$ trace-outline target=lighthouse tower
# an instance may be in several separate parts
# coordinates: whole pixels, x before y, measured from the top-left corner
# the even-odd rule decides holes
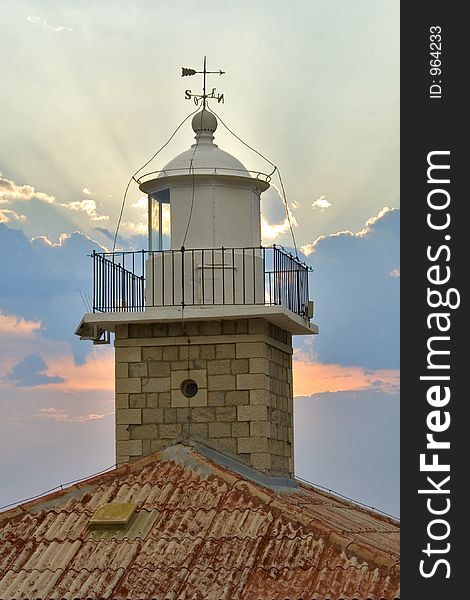
[[[121,464],[183,441],[203,445],[272,477],[293,478],[293,457],[292,336],[318,333],[317,327],[310,322],[312,307],[308,292],[308,267],[279,246],[261,246],[260,195],[269,188],[269,176],[249,171],[237,158],[219,148],[214,140],[218,120],[208,107],[205,86],[200,110],[194,114],[191,124],[195,138],[191,147],[171,160],[163,169],[140,177],[139,187],[148,197],[148,249],[136,252],[93,253],[93,312],[85,314],[75,333],[98,344],[109,340],[109,331],[115,334],[116,463]]]

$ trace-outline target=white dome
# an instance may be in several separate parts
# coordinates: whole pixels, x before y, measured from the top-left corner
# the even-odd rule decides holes
[[[220,149],[214,144],[194,144],[193,146],[170,161],[163,169],[159,176],[182,175],[182,171],[191,172],[193,168],[196,173],[208,173],[221,172],[221,174],[231,174],[239,176],[251,177],[245,167],[240,161],[230,154]]]
[[[192,168],[196,174],[211,174],[215,173],[238,176],[251,177],[244,165],[232,155],[220,149],[213,141],[213,133],[217,127],[217,120],[215,116],[206,110],[202,110],[194,115],[192,122],[192,127],[196,134],[196,142],[187,150],[175,157],[163,168],[158,177],[163,177],[193,173]]]

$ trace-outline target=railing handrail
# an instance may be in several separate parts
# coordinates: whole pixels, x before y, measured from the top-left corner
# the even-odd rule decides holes
[[[279,252],[307,271],[313,271],[312,267],[304,262],[280,245],[273,244],[273,245],[268,246],[234,247],[224,247],[224,246],[212,248],[193,248],[183,247],[179,249],[149,250],[140,250],[136,251],[118,250],[111,252],[99,252],[93,251],[93,256],[102,256],[106,257],[111,256],[136,255],[142,255],[173,253],[196,252],[229,251],[266,250],[272,249],[275,251]]]
[[[201,174],[205,175],[222,174],[225,172],[238,173],[242,176],[246,176],[247,172],[251,176],[252,174],[256,174],[252,179],[259,179],[268,183],[271,181],[271,176],[261,171],[255,170],[240,169],[224,167],[202,166],[197,167],[184,167],[158,170],[146,173],[137,178],[136,181],[139,185],[144,182],[147,181],[150,176],[154,176],[173,174],[178,172],[183,175]]]

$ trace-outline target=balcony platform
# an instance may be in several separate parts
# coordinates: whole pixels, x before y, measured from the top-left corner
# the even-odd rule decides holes
[[[313,324],[281,305],[277,306],[269,305],[243,305],[237,306],[229,305],[197,306],[179,307],[175,306],[155,307],[149,307],[140,312],[130,312],[124,311],[101,313],[86,313],[83,318],[75,333],[83,339],[96,340],[98,332],[114,332],[117,325],[126,324],[172,322],[184,320],[188,321],[213,320],[229,320],[262,318],[295,335],[317,334],[319,330],[318,326]]]

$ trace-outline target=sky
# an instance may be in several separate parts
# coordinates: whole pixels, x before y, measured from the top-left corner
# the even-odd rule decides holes
[[[164,143],[195,106],[184,98],[184,89],[198,91],[199,79],[181,77],[181,66],[200,69],[204,53],[210,69],[227,71],[209,82],[225,95],[225,104],[210,105],[232,130],[279,167],[286,190],[294,232],[301,257],[312,267],[311,291],[321,335],[294,339],[295,446],[297,475],[390,513],[399,515],[399,214],[398,2],[390,0],[330,1],[311,0],[238,2],[78,1],[3,1],[0,49],[3,58],[0,135],[0,435],[6,449],[0,456],[0,507],[111,466],[114,461],[113,349],[80,341],[73,333],[87,307],[91,284],[90,251],[111,248],[125,186],[131,176]],[[277,180],[262,199],[262,243],[293,246]],[[146,248],[146,215],[141,193],[136,186],[130,188],[120,229],[119,248]],[[270,172],[273,168],[219,125],[215,142],[251,169]],[[158,169],[191,144],[193,134],[187,122],[148,170]]]

